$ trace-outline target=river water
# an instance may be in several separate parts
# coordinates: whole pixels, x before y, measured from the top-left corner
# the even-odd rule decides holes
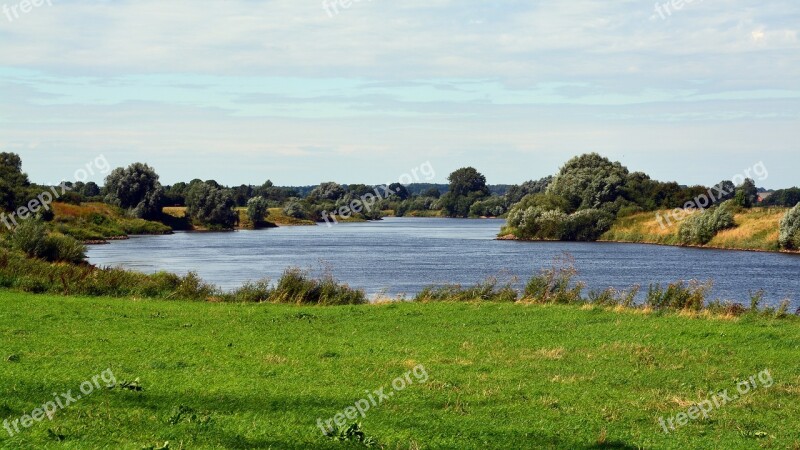
[[[712,298],[748,303],[750,293],[763,289],[766,293],[765,304],[776,305],[783,299],[793,300],[792,313],[800,304],[800,256],[780,254],[699,249],[633,244],[494,241],[504,220],[480,220],[405,218],[388,218],[382,221],[328,226],[292,227],[222,233],[181,232],[166,236],[142,236],[89,248],[89,262],[102,266],[118,266],[149,273],[162,270],[183,274],[194,270],[204,279],[226,289],[234,288],[249,280],[265,278],[277,279],[288,266],[309,269],[313,275],[328,270],[339,280],[373,295],[413,295],[427,285],[455,283],[469,285],[494,276],[505,282],[517,277],[521,284],[534,273],[551,266],[554,260],[569,255],[579,273],[578,278],[590,288],[603,289],[612,286],[622,290],[638,283],[645,290],[650,283],[664,283],[680,280],[713,280]]]

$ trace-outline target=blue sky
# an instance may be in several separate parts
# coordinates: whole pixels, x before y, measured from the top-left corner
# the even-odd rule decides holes
[[[493,183],[517,183],[554,173],[570,157],[593,150],[663,180],[708,184],[733,177],[763,160],[770,177],[759,184],[774,188],[800,184],[800,4],[795,0],[685,0],[681,9],[648,0],[586,1],[360,0],[347,7],[324,0],[128,1],[55,0],[23,13],[18,0],[0,0],[0,150],[21,153],[26,171],[37,183],[64,180],[101,154],[115,167],[141,160],[155,166],[165,184],[199,177],[229,184],[273,182],[280,185],[314,184],[325,181],[382,183],[392,181],[429,160],[441,182],[456,168],[472,164]]]

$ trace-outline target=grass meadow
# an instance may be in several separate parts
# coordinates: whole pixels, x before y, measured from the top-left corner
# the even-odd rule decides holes
[[[54,393],[77,391],[81,383],[110,368],[118,381],[114,389],[101,389],[11,437],[0,428],[0,448],[61,448],[182,449],[211,448],[335,449],[372,447],[390,449],[599,448],[800,448],[800,330],[796,321],[746,315],[736,318],[695,317],[679,313],[569,305],[526,305],[515,303],[401,303],[334,307],[66,297],[0,291],[0,419],[14,421],[53,398]],[[360,431],[334,439],[323,435],[315,421],[330,418],[420,364],[426,368],[428,380],[408,387],[352,422],[360,422]],[[659,418],[676,416],[719,390],[736,391],[737,382],[768,370],[775,384],[760,387],[667,434],[659,424]]]

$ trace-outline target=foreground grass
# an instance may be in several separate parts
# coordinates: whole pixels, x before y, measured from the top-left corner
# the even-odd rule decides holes
[[[797,448],[800,444],[800,329],[795,321],[742,317],[737,320],[693,319],[676,314],[648,314],[587,307],[473,303],[408,303],[371,306],[315,307],[118,300],[40,296],[0,291],[0,419],[16,419],[47,401],[110,367],[119,381],[139,378],[143,391],[101,390],[12,438],[0,428],[0,448],[140,448],[170,443],[170,448],[351,448],[355,446],[324,438],[316,425],[317,418],[328,418],[421,363],[427,369],[429,381],[408,387],[372,410],[361,420],[363,430],[383,448]],[[710,419],[694,421],[667,436],[658,424],[658,418],[684,412],[711,391],[735,390],[736,382],[769,368],[775,383],[711,412]]]
[[[734,216],[736,227],[719,233],[705,247],[712,248],[779,251],[778,238],[780,227],[780,221],[789,209],[783,208],[753,208],[749,210],[743,210]],[[653,212],[645,212],[618,219],[609,231],[601,237],[600,241],[628,242],[670,245],[680,245],[678,234],[681,222],[670,217],[671,211],[664,210]],[[660,223],[657,217],[662,217]]]

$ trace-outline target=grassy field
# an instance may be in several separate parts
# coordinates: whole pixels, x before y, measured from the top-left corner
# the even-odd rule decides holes
[[[800,328],[797,321],[748,317],[724,320],[574,306],[527,306],[518,304],[420,303],[327,307],[119,300],[40,296],[0,291],[0,419],[13,421],[67,391],[79,394],[81,383],[110,369],[117,382],[114,389],[99,389],[13,437],[0,428],[0,448],[162,448],[168,440],[170,448],[358,448],[358,444],[325,438],[317,425],[382,387],[393,395],[358,419],[365,435],[386,449],[460,448],[799,448],[800,440]],[[752,391],[667,435],[657,421],[684,412],[711,392],[736,391],[737,382],[767,369],[774,384],[761,383]],[[411,378],[406,389],[393,391],[392,382],[422,364],[426,378]]]
[[[787,212],[787,208],[754,208],[749,210],[745,210],[735,215],[736,228],[723,231],[704,247],[715,248],[759,250],[768,251],[778,251],[778,238],[780,226],[780,221]],[[645,212],[618,219],[610,230],[602,236],[601,241],[649,243],[671,245],[679,245],[678,231],[682,222],[672,219],[668,221],[670,211],[665,210],[654,212]],[[659,214],[662,220],[658,220]]]

